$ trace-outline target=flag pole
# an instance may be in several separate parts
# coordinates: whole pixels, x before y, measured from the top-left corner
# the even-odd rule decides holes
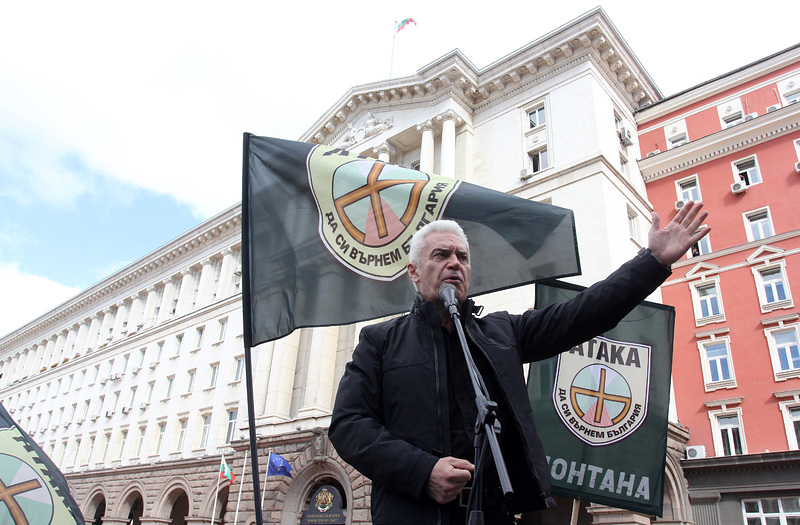
[[[243,463],[242,472],[240,480],[240,486],[238,494],[237,502],[234,521],[234,525],[237,525],[238,521],[238,517],[241,498],[242,490],[244,478],[247,459],[247,450],[245,450],[244,460]]]
[[[216,508],[218,499],[219,485],[220,474],[222,470],[222,467],[224,459],[224,455],[225,454],[221,455],[220,463],[217,474],[216,483],[216,488],[213,508],[212,513],[212,525],[216,522]]]
[[[392,47],[390,64],[390,68],[389,79],[391,79],[393,75],[393,66],[395,50],[395,45],[397,30],[397,20],[395,20],[393,26],[393,32]]]
[[[248,423],[252,470],[256,475],[259,471],[258,462],[255,408],[254,401],[251,351],[252,345],[252,331],[251,292],[250,247],[249,214],[250,210],[249,197],[249,179],[250,133],[243,133],[243,140],[242,219],[242,255],[243,284],[242,289],[245,373],[248,416]],[[253,497],[256,525],[263,525],[262,509],[261,505],[257,503],[260,499],[260,476],[253,475]]]
[[[271,449],[270,447],[268,457],[267,468],[265,472],[265,479],[264,484],[266,488],[267,479],[269,475],[269,467],[271,464]],[[261,500],[261,506],[263,510],[263,505],[265,493],[267,491],[262,491]]]

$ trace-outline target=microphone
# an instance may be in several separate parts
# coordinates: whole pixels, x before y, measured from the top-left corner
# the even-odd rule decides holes
[[[458,317],[457,292],[456,286],[450,283],[445,283],[438,289],[438,295],[448,310],[451,316]]]

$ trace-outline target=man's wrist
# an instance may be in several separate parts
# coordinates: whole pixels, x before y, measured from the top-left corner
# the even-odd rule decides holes
[[[637,255],[638,257],[643,258],[650,256],[654,258],[664,267],[671,272],[671,265],[667,265],[656,256],[649,248],[645,247],[640,250]]]

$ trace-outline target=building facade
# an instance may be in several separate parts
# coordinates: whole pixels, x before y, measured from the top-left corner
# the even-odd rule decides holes
[[[800,290],[800,217],[795,209],[800,190],[800,65],[800,46],[796,46],[652,105],[636,113],[642,170],[652,206],[665,217],[689,200],[701,200],[711,215],[712,232],[673,268],[673,275],[662,288],[664,302],[676,306],[674,387],[679,420],[692,433],[684,466],[697,524],[762,524],[800,521],[800,451],[800,394],[799,311],[792,295]]]
[[[305,329],[253,349],[255,421],[246,420],[240,287],[241,208],[236,205],[0,340],[0,400],[61,467],[87,520],[96,523],[175,523],[253,523],[252,474],[244,455],[249,446],[244,429],[254,424],[258,437],[265,522],[298,523],[314,492],[325,484],[335,487],[342,496],[347,523],[369,523],[370,481],[339,459],[326,434],[338,382],[351,355],[362,325]],[[651,208],[637,161],[639,153],[635,111],[661,100],[661,94],[601,8],[596,9],[479,70],[457,49],[409,76],[354,87],[342,96],[299,140],[341,147],[396,164],[459,179],[526,198],[574,209],[583,275],[571,280],[585,286],[602,278],[645,246]],[[681,464],[688,433],[677,423],[670,424],[663,523],[693,523]],[[579,502],[576,523],[651,523],[651,517]],[[479,298],[488,311],[502,309],[518,313],[533,306],[533,287],[528,286]],[[562,523],[570,519],[574,502],[562,499],[559,509],[522,518],[524,523]],[[281,453],[294,467],[293,477],[264,477],[269,452]],[[238,476],[231,487],[217,475],[222,454]],[[489,271],[474,260],[473,272]]]

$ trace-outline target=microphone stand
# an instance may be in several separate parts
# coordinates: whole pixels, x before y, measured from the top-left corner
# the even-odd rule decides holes
[[[475,364],[469,349],[461,323],[457,305],[455,300],[445,302],[456,328],[475,394],[475,401],[478,413],[475,425],[475,473],[467,507],[469,514],[468,525],[484,525],[484,517],[482,507],[482,494],[483,468],[487,444],[491,450],[492,456],[501,486],[503,496],[506,500],[513,496],[513,491],[508,473],[498,441],[501,426],[496,413],[497,403],[490,399],[484,382]]]

